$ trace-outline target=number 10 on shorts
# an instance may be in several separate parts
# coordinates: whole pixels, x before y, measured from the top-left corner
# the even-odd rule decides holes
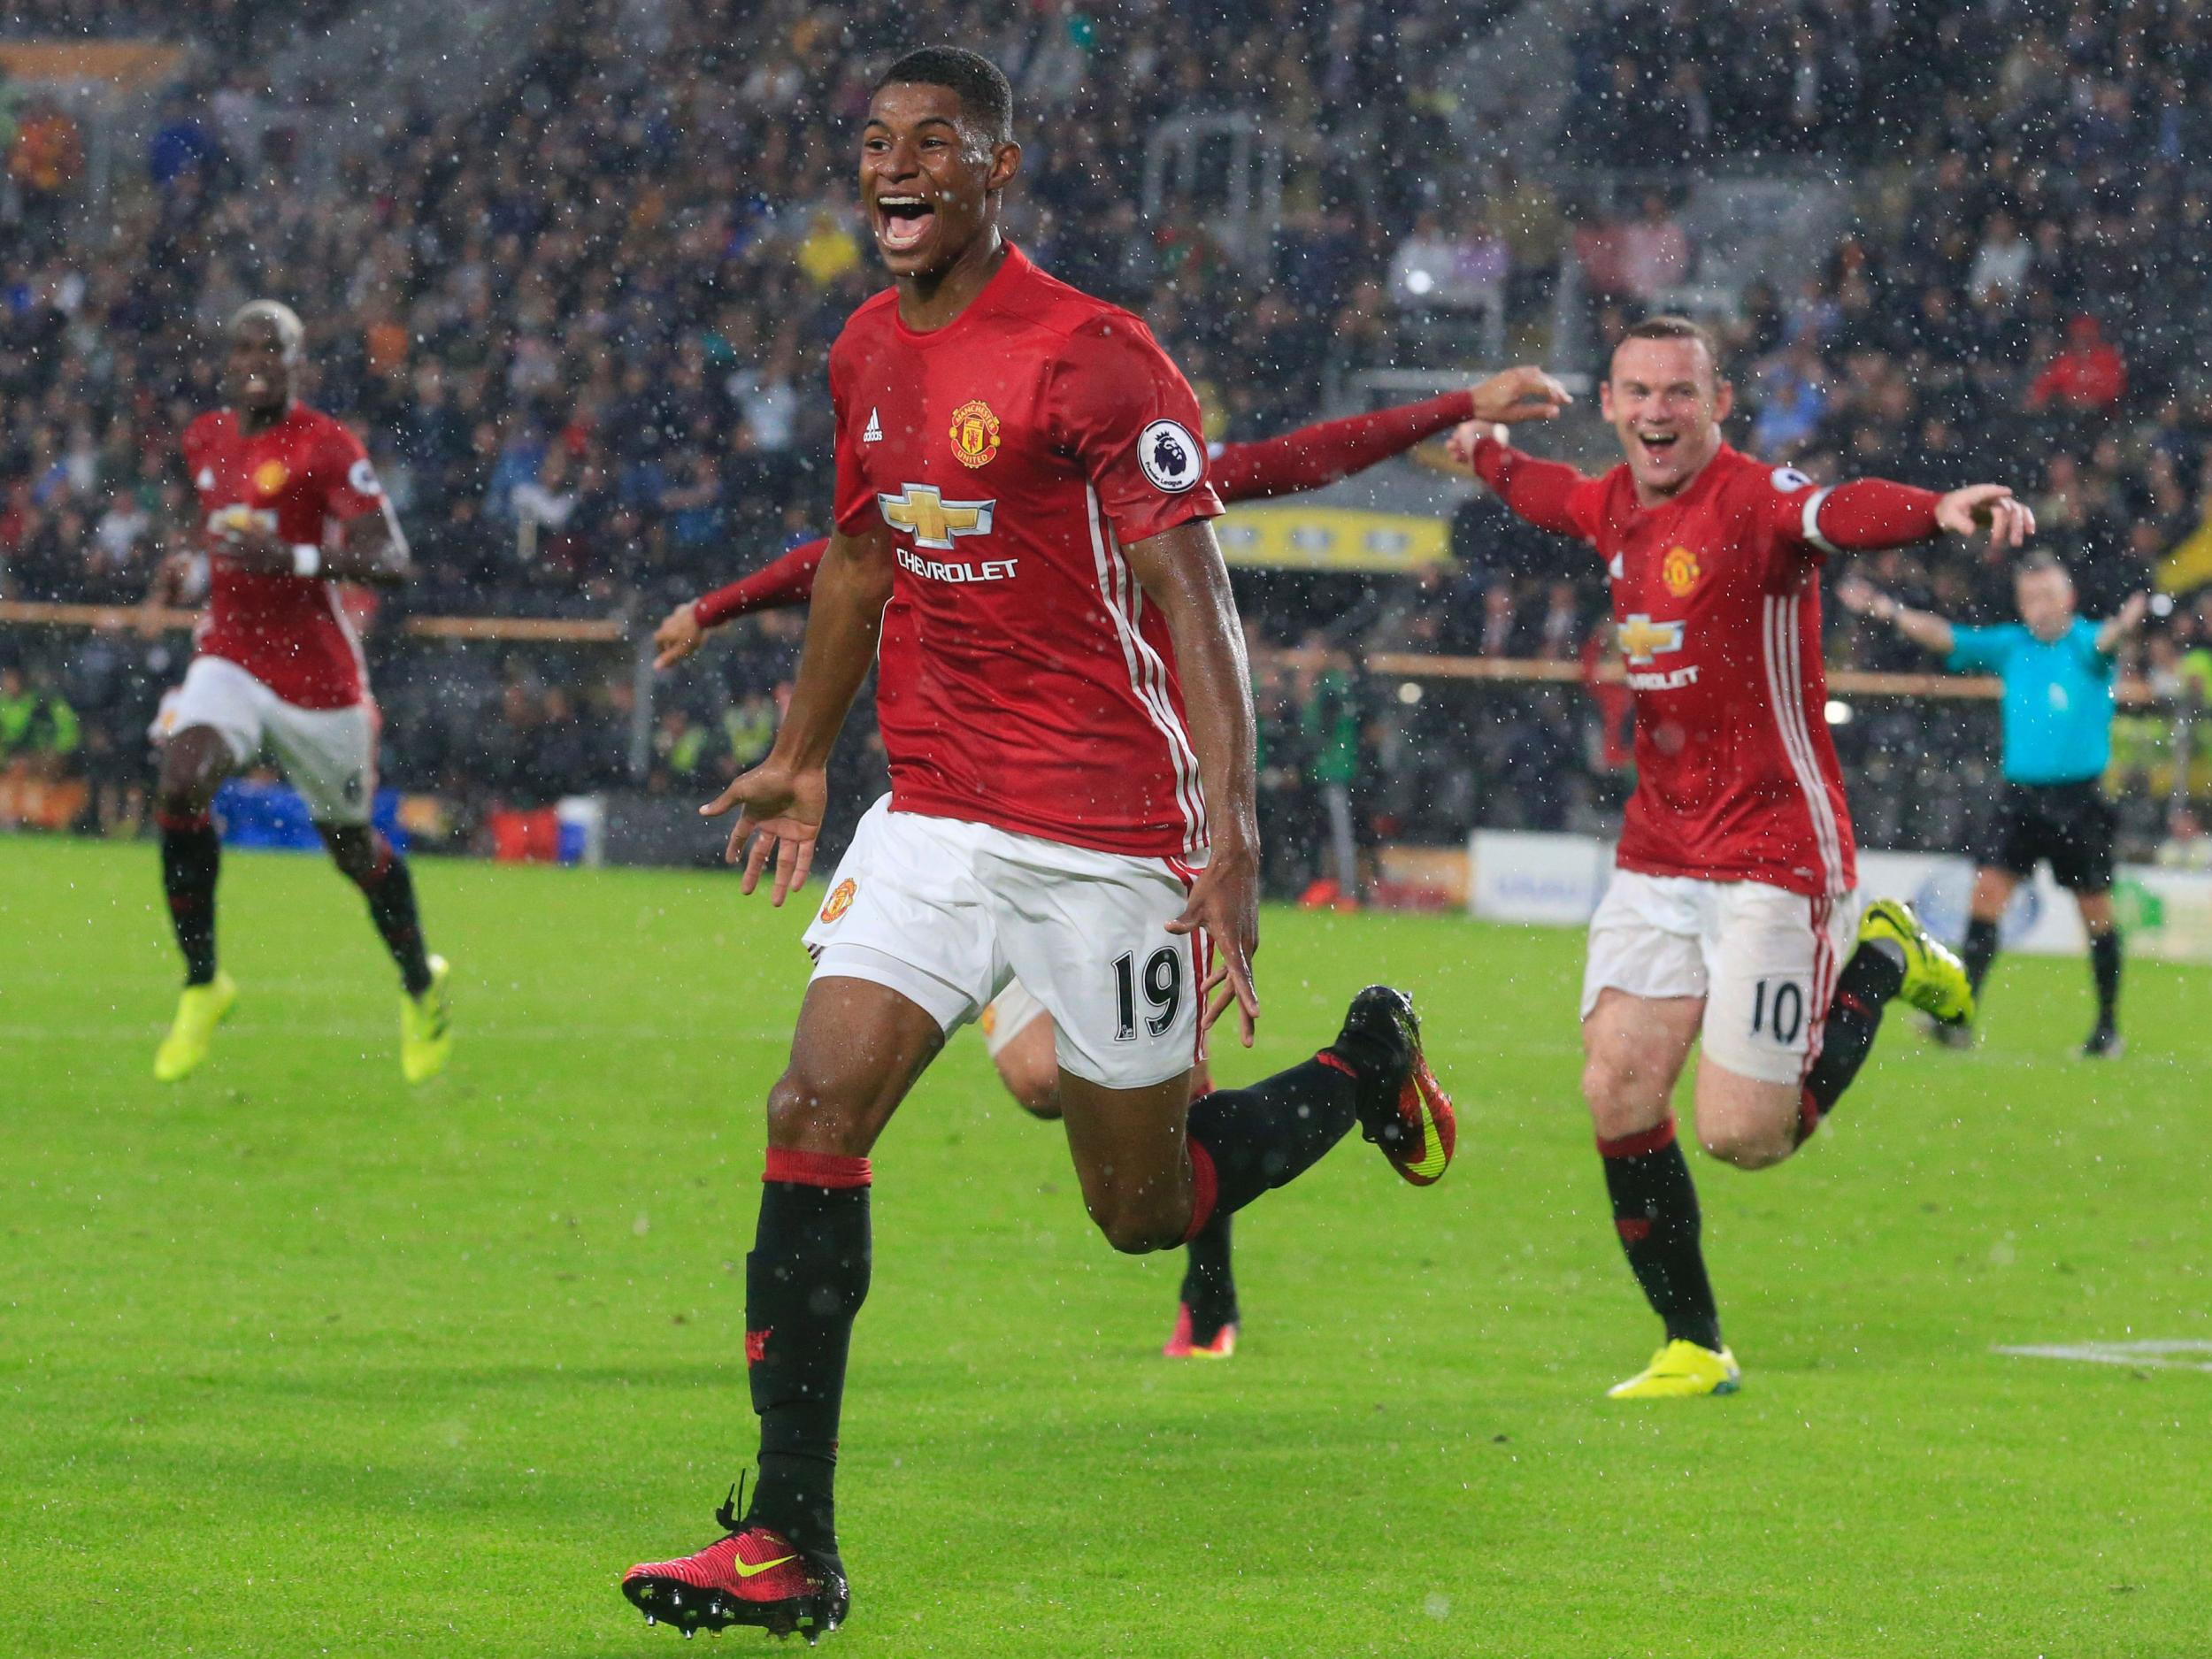
[[[1141,977],[1143,996],[1152,1010],[1145,1018],[1145,1029],[1156,1039],[1166,1033],[1176,1020],[1183,994],[1183,957],[1180,949],[1163,946],[1146,958]],[[1125,952],[1112,961],[1118,1010],[1116,1041],[1130,1042],[1137,1040],[1139,975],[1134,952]]]
[[[1756,979],[1749,1033],[1755,1038],[1765,1036],[1786,1048],[1795,1044],[1804,1027],[1805,992],[1794,979]]]

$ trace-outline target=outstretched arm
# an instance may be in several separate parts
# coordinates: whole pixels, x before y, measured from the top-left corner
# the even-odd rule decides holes
[[[702,627],[710,628],[746,613],[805,604],[811,595],[817,574],[830,544],[828,538],[818,538],[797,546],[753,573],[695,601],[690,608]]]
[[[2139,628],[2148,611],[2149,600],[2147,594],[2139,592],[2130,596],[2116,613],[2104,622],[2096,635],[2095,647],[2100,654],[2108,657],[2116,655],[2122,641]]]
[[[1507,426],[1525,421],[1553,419],[1573,400],[1559,381],[1534,368],[1524,366],[1504,372],[1479,385],[1471,395],[1477,411],[1475,418],[1455,431],[1448,448],[1453,457],[1492,489],[1510,511],[1540,528],[1586,540],[1591,531],[1578,510],[1576,492],[1590,482],[1580,472],[1563,464],[1540,460],[1512,448],[1507,442]]]
[[[1225,562],[1209,522],[1197,518],[1129,546],[1126,557],[1147,597],[1161,611],[1169,629],[1204,795],[1210,836],[1209,861],[1193,887],[1185,912],[1169,929],[1180,934],[1203,931],[1220,954],[1220,964],[1201,994],[1209,998],[1225,981],[1228,991],[1203,1014],[1209,1025],[1233,999],[1239,1008],[1241,1041],[1250,1047],[1259,1008],[1249,966],[1258,943],[1259,864],[1256,804],[1256,732],[1247,653]]]
[[[818,573],[803,652],[788,708],[770,754],[760,764],[734,780],[700,813],[710,818],[739,809],[725,855],[733,864],[751,842],[741,887],[749,895],[773,856],[772,902],[780,906],[789,890],[805,880],[826,809],[827,758],[857,691],[875,661],[881,615],[891,593],[894,577],[893,545],[887,530],[872,529],[857,535],[836,534],[830,539]]]
[[[1955,649],[1956,639],[1955,626],[1942,616],[1912,609],[1855,575],[1837,583],[1837,599],[1855,614],[1893,625],[1901,635],[1937,654],[1949,657]]]
[[[1321,488],[1377,465],[1473,418],[1473,394],[1461,390],[1421,402],[1305,426],[1268,440],[1225,446],[1209,467],[1208,477],[1225,503],[1261,499]]]
[[[1825,553],[1887,549],[1929,541],[1946,532],[1965,537],[1986,530],[1995,549],[2017,549],[2035,533],[2033,512],[2003,485],[1976,485],[1943,494],[1878,479],[1863,479],[1818,490],[1801,489],[1778,498],[1778,528],[1793,541]]]
[[[739,616],[763,611],[798,606],[808,603],[829,541],[819,537],[797,547],[741,580],[674,609],[655,631],[656,669],[664,671],[695,650],[707,631]]]

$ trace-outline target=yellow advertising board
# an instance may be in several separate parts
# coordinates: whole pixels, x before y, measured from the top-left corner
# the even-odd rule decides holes
[[[1448,522],[1425,516],[1310,506],[1260,506],[1233,509],[1215,524],[1227,562],[1232,565],[1324,571],[1408,572],[1450,561]]]

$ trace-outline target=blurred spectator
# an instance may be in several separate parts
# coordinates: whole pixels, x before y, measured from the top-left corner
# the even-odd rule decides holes
[[[18,118],[12,140],[6,150],[6,171],[19,197],[22,228],[27,245],[33,250],[42,250],[60,239],[65,214],[84,168],[83,148],[77,124],[58,104],[44,99],[28,104]]]
[[[1621,289],[1634,297],[1647,301],[1656,299],[1687,280],[1692,267],[1692,250],[1688,234],[1661,194],[1653,191],[1644,196],[1639,219],[1623,227],[1618,234]]]
[[[2081,314],[2069,323],[2067,349],[2054,357],[2030,383],[2025,405],[2033,411],[2055,406],[2076,412],[2096,412],[2112,409],[2119,403],[2126,388],[2126,373],[2120,350],[2104,338],[2100,324],[2092,317]]]

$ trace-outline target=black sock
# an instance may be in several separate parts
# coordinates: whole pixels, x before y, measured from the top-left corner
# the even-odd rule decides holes
[[[215,894],[220,862],[220,841],[211,821],[203,815],[196,822],[180,826],[164,822],[160,830],[163,881],[177,942],[186,961],[188,987],[211,983],[217,972],[215,940]]]
[[[1999,950],[1999,926],[1997,922],[1970,918],[1961,954],[1970,983],[1978,1002],[1982,986]]]
[[[1231,1217],[1217,1210],[1187,1244],[1187,1266],[1179,1298],[1191,1311],[1193,1340],[1202,1344],[1210,1343],[1225,1325],[1237,1323],[1239,1316],[1232,1269]]]
[[[2122,973],[2122,941],[2116,930],[2090,936],[2090,954],[2097,996],[2099,1028],[2116,1028],[2116,1008]]]
[[[752,1402],[761,1422],[759,1478],[745,1522],[770,1526],[809,1554],[834,1559],[833,1479],[847,1358],[852,1325],[868,1290],[872,1265],[868,1160],[770,1148],[755,1247],[747,1257],[746,1348]]]
[[[1895,944],[1886,941],[1871,941],[1859,945],[1840,973],[1827,1011],[1820,1054],[1805,1078],[1799,1133],[1801,1142],[1831,1110],[1855,1077],[1874,1045],[1886,1004],[1901,988],[1905,972]]]
[[[1231,1214],[1271,1188],[1285,1184],[1315,1163],[1349,1130],[1356,1119],[1360,1084],[1347,1064],[1331,1055],[1311,1060],[1242,1088],[1216,1090],[1192,1103],[1187,1122],[1195,1165],[1202,1156],[1210,1163],[1212,1203],[1207,1205],[1208,1171],[1198,1169],[1200,1211],[1194,1218],[1201,1225],[1212,1216]]]
[[[377,842],[378,866],[359,881],[373,923],[398,967],[409,996],[419,996],[432,980],[419,925],[411,872],[406,864],[380,836]]]
[[[1723,1347],[1717,1309],[1701,1249],[1701,1218],[1694,1187],[1671,1117],[1660,1128],[1642,1135],[1598,1142],[1617,1230],[1630,1264],[1652,1309],[1663,1320],[1668,1340],[1687,1340],[1716,1352]]]

